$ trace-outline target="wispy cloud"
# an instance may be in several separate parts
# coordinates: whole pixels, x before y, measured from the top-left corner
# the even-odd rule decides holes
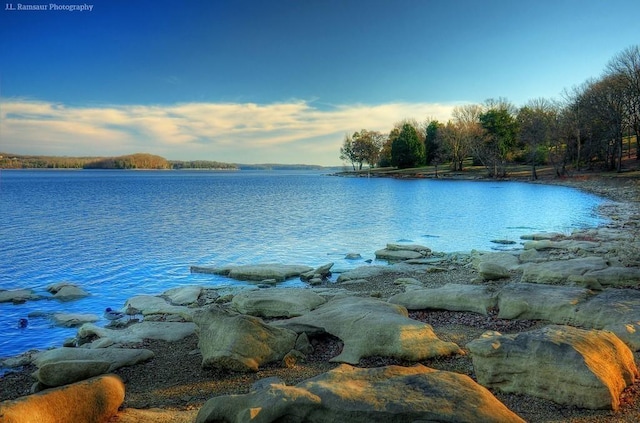
[[[143,152],[158,154],[171,159],[206,159],[231,162],[250,163],[274,162],[289,163],[339,164],[339,150],[344,134],[363,129],[388,132],[396,122],[406,118],[414,118],[421,121],[430,116],[445,122],[450,117],[454,104],[404,103],[391,103],[376,105],[353,104],[319,108],[310,102],[300,101],[266,104],[242,103],[183,103],[168,105],[109,105],[80,107],[42,101],[19,99],[3,99],[0,103],[0,151],[24,154],[81,155],[115,155]]]

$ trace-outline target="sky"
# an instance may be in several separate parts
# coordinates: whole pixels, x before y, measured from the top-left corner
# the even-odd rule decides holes
[[[539,97],[561,100],[562,92],[601,75],[610,59],[629,46],[640,44],[640,2],[636,0],[211,0],[95,0],[51,3],[34,0],[8,2],[0,12],[0,153],[70,156],[109,156],[146,152],[174,160],[214,160],[233,163],[271,163],[340,165],[339,150],[346,134],[363,129],[387,132],[403,119],[448,121],[453,107],[503,97],[518,106]],[[67,10],[64,5],[85,5],[87,10]],[[40,5],[46,10],[23,10],[26,6]]]

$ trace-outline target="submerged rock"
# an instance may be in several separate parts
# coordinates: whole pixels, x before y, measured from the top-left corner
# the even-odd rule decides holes
[[[314,270],[313,268],[303,265],[289,265],[273,263],[267,263],[263,264],[234,266],[227,266],[219,268],[200,267],[192,266],[191,273],[206,273],[222,275],[238,280],[262,282],[263,280],[273,279],[278,282],[281,282],[291,278],[299,276],[303,273]]]

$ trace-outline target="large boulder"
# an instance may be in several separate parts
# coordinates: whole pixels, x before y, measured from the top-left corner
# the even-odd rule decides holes
[[[251,422],[261,423],[283,421],[318,423],[340,422],[361,423],[376,422],[380,423],[443,422],[483,422],[520,423],[525,422],[500,402],[487,390],[465,375],[431,369],[421,365],[410,367],[390,366],[378,368],[360,369],[345,364],[335,369],[293,386],[288,386],[278,381],[263,380],[248,394],[218,396],[207,401],[198,414],[195,423],[218,422]]]
[[[400,305],[410,310],[421,310],[425,309],[459,311],[467,311],[487,315],[489,310],[495,308],[497,304],[496,294],[489,286],[481,285],[448,284],[437,288],[409,288],[403,293],[397,294],[389,298],[388,302]]]
[[[298,335],[290,330],[271,326],[263,322],[260,318],[244,315],[213,305],[206,309],[200,310],[194,314],[194,321],[197,325],[199,340],[198,345],[202,354],[202,366],[245,372],[258,370],[259,366],[266,363],[282,360],[286,354],[294,348]]]
[[[314,270],[313,268],[303,265],[290,265],[274,263],[233,266],[227,266],[219,268],[199,267],[195,266],[191,267],[191,272],[196,273],[206,273],[222,275],[234,279],[248,281],[256,281],[273,280],[281,282],[291,278],[299,276],[304,273]]]
[[[111,329],[91,324],[86,324],[80,327],[78,331],[78,338],[83,339],[96,337],[101,338],[108,338],[116,343],[139,343],[146,339],[162,340],[169,342],[175,342],[185,338],[195,332],[196,327],[193,322],[144,322],[134,324],[122,329]]]
[[[326,302],[324,298],[308,289],[280,288],[274,288],[263,290],[243,292],[233,297],[231,304],[239,313],[263,317],[290,317],[299,316],[308,312]]]
[[[121,380],[115,375],[106,375],[58,388],[47,390],[37,394],[27,396],[11,401],[0,402],[0,420],[4,423],[23,423],[27,422],[50,423],[70,422],[83,423],[96,423],[109,421],[117,412],[124,400],[125,394],[125,387]]]
[[[435,334],[430,325],[410,319],[406,308],[371,298],[352,297],[334,298],[305,315],[286,320],[273,322],[272,325],[290,329],[298,333],[328,333],[340,338],[344,343],[343,352],[329,361],[353,364],[358,364],[361,358],[372,356],[385,356],[413,361],[417,361],[436,356],[446,356],[462,352],[456,343],[441,341]]]
[[[492,332],[487,333],[467,345],[471,352],[475,373],[480,384],[506,392],[525,394],[547,399],[562,404],[591,409],[608,409],[617,410],[620,404],[620,393],[637,379],[638,373],[632,353],[626,345],[611,332],[578,329],[570,326],[549,326],[538,330],[509,335]]]

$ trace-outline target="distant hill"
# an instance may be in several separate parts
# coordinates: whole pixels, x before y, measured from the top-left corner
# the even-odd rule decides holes
[[[188,169],[219,170],[317,170],[338,169],[340,168],[330,168],[317,165],[293,164],[238,164],[204,160],[183,161],[173,160],[168,160],[160,156],[144,153],[139,153],[114,157],[82,157],[22,155],[0,152],[0,168],[9,169],[169,169],[184,170]]]

